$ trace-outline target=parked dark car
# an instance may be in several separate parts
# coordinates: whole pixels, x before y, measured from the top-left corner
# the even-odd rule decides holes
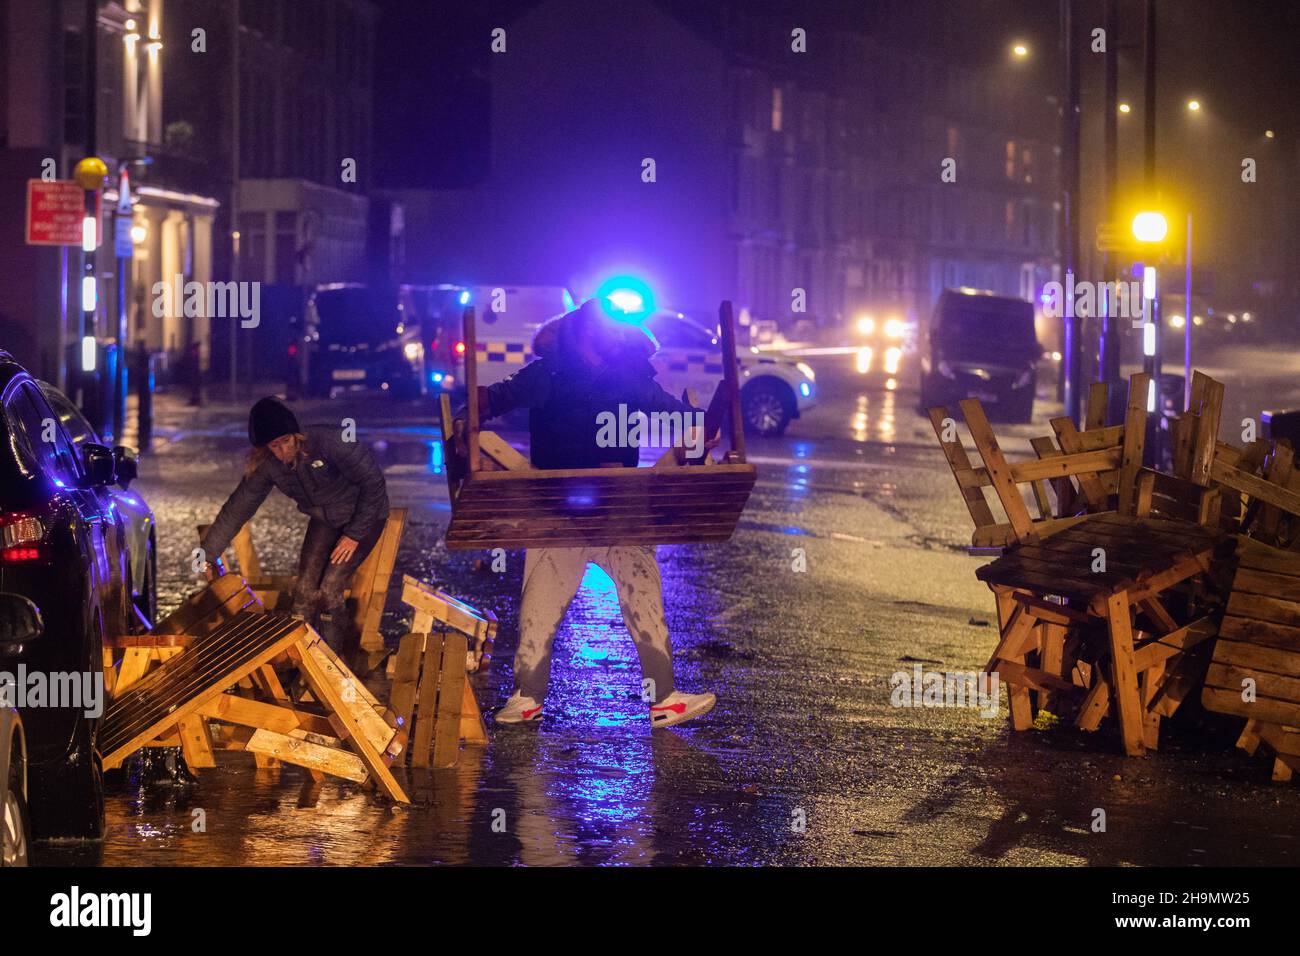
[[[43,633],[23,641],[0,643],[0,669],[15,674],[21,663],[28,673],[87,675],[102,688],[103,637],[127,633],[136,616],[131,603],[127,521],[116,507],[110,486],[117,480],[114,450],[91,441],[76,447],[35,380],[9,354],[0,352],[0,581],[0,590],[29,598],[39,609],[44,621]],[[90,701],[25,701],[18,701],[28,747],[28,780],[33,833],[36,838],[63,837],[98,838],[103,832],[103,784],[101,763],[95,749],[98,720]]]
[[[978,398],[991,418],[1016,422],[1031,421],[1036,387],[1036,369],[1043,352],[1035,334],[1033,305],[1029,301],[965,288],[944,290],[926,330],[922,346],[920,399],[922,410],[938,405],[951,405],[964,398]]]
[[[138,475],[138,456],[134,449],[116,445],[113,449],[116,484],[108,489],[118,511],[126,521],[130,562],[130,587],[132,600],[150,627],[156,621],[157,599],[157,560],[155,518],[151,509],[141,495],[128,489]],[[74,446],[79,450],[87,444],[102,444],[100,437],[81,410],[61,391],[46,381],[37,382]]]
[[[17,867],[29,865],[31,835],[28,805],[27,763],[26,743],[21,717],[7,696],[9,692],[0,687],[0,867]],[[32,602],[18,595],[0,593],[0,646],[30,641],[41,635],[43,624],[39,611]]]

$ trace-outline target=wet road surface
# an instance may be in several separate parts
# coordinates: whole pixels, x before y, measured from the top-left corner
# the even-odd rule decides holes
[[[464,748],[456,770],[411,772],[412,808],[395,810],[360,787],[332,780],[315,787],[299,768],[256,772],[246,754],[224,752],[194,787],[123,787],[109,797],[107,839],[101,844],[41,845],[35,862],[119,865],[480,864],[1274,865],[1300,863],[1300,788],[1270,785],[1267,766],[1232,750],[1238,722],[1209,717],[1191,703],[1162,729],[1161,753],[1125,760],[1110,728],[1088,737],[1063,729],[1012,735],[1003,709],[991,720],[973,709],[892,707],[889,676],[919,663],[929,670],[978,671],[996,640],[992,597],[972,574],[981,561],[964,553],[971,526],[912,390],[828,361],[818,364],[821,404],[781,438],[750,442],[761,476],[736,534],[726,545],[661,547],[665,597],[681,689],[717,693],[717,709],[699,723],[651,733],[641,701],[637,660],[608,577],[591,567],[556,642],[552,686],[541,726],[489,727],[490,745]],[[477,553],[447,552],[439,540],[450,514],[429,412],[370,398],[347,397],[300,408],[304,422],[354,418],[385,466],[392,503],[410,509],[397,567],[498,615],[502,625],[492,666],[471,679],[486,713],[508,697],[523,554],[513,551],[502,575],[475,566]],[[209,521],[238,477],[245,443],[242,410],[214,407],[195,413],[160,400],[159,442],[137,486],[159,514],[160,603],[166,611],[195,585],[189,569],[196,524]],[[282,496],[272,496],[252,525],[265,568],[291,571],[305,521]],[[1010,449],[1040,432],[1050,406],[1040,402],[1037,426],[1000,427]],[[383,624],[390,644],[405,631],[405,611],[393,594]],[[386,700],[383,677],[369,683]]]

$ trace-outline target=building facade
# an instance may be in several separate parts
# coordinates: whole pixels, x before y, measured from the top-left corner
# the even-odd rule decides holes
[[[996,74],[913,53],[891,35],[810,25],[800,52],[788,24],[763,18],[741,4],[700,5],[666,0],[639,7],[634,19],[615,5],[588,0],[550,0],[506,26],[505,51],[491,57],[491,165],[478,187],[408,197],[408,261],[432,281],[563,282],[583,296],[611,272],[635,271],[660,292],[660,304],[705,316],[730,297],[744,317],[837,328],[863,309],[890,308],[917,317],[928,310],[944,286],[970,285],[1031,298],[1051,276],[1057,248],[1055,105],[999,79]],[[955,162],[955,181],[941,177],[947,159]]]

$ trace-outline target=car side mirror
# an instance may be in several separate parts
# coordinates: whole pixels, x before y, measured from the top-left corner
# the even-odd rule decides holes
[[[83,487],[102,487],[113,483],[115,479],[115,463],[113,451],[105,445],[87,442],[81,448],[83,469],[85,473]]]
[[[0,593],[0,646],[11,645],[22,645],[40,637],[43,633],[43,621],[39,610],[33,602],[25,597],[12,593]]]
[[[116,480],[122,489],[127,489],[130,483],[138,477],[138,454],[136,450],[122,445],[113,446],[112,452],[114,464],[114,472]]]

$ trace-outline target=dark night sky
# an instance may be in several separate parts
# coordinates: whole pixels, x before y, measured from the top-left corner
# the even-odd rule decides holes
[[[1250,234],[1258,213],[1223,191],[1242,155],[1259,156],[1274,174],[1252,197],[1265,213],[1300,171],[1300,0],[1160,0],[1158,168],[1161,176],[1206,214],[1214,258],[1252,258],[1242,250],[1259,236]],[[449,188],[471,185],[486,173],[490,103],[487,82],[490,30],[539,5],[544,0],[377,0],[383,14],[376,81],[375,135],[380,185],[403,188]],[[1015,76],[1044,92],[1056,92],[1060,73],[1055,0],[824,0],[814,3],[779,0],[743,0],[746,15],[771,18],[775,29],[787,29],[791,21],[815,29],[856,28],[883,33],[897,44]],[[1121,97],[1140,109],[1143,1],[1120,0]],[[1085,190],[1100,166],[1101,148],[1097,122],[1102,76],[1099,56],[1083,59]],[[1136,181],[1141,169],[1141,118],[1137,112],[1121,120],[1121,180]],[[708,18],[721,0],[661,0],[684,19]],[[1010,40],[1024,38],[1035,52],[1030,62],[1011,65],[1006,55]],[[1102,24],[1103,0],[1080,0],[1079,11],[1085,27]],[[637,11],[652,0],[608,0],[627,9],[629,29],[634,31]],[[1203,101],[1205,109],[1191,121],[1182,104],[1193,94]],[[901,3],[922,14],[906,23],[889,12]],[[1270,127],[1278,138],[1265,142],[1261,136]]]

